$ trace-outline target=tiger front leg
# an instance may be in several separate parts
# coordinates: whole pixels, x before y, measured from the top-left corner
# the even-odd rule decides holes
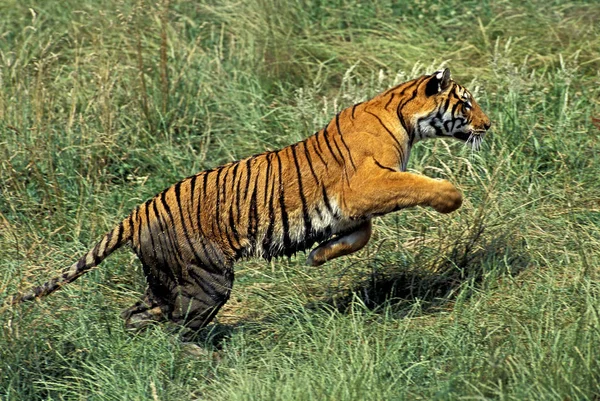
[[[358,251],[366,245],[371,237],[372,229],[372,224],[370,219],[358,226],[353,230],[324,242],[311,251],[307,260],[307,264],[311,266],[319,266],[332,259]]]
[[[462,195],[449,181],[441,179],[434,179],[421,175],[384,168],[372,161],[361,166],[351,182],[342,201],[343,211],[349,218],[368,218],[373,216],[386,214],[393,211],[416,206],[429,206],[441,213],[449,213],[459,208],[462,203]]]

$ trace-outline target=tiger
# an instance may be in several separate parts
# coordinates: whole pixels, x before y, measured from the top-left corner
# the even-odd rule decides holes
[[[406,171],[412,146],[419,141],[432,138],[453,138],[471,145],[479,143],[492,124],[469,91],[452,80],[449,68],[396,85],[371,99],[342,110],[321,130],[301,141],[275,151],[268,151],[195,174],[180,181],[142,203],[97,242],[95,246],[57,277],[9,300],[9,305],[15,305],[50,294],[97,266],[113,252],[128,243],[141,262],[147,285],[142,299],[121,313],[127,329],[137,330],[153,322],[169,321],[191,330],[198,330],[208,324],[230,297],[234,280],[234,263],[240,259],[255,257],[267,259],[293,255],[319,244],[309,252],[306,262],[309,266],[319,266],[333,259],[356,252],[364,247],[372,237],[372,218],[414,206],[431,207],[441,213],[451,213],[462,205],[462,194],[448,181]]]

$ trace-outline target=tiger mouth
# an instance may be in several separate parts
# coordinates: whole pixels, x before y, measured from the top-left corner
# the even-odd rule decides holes
[[[468,131],[470,132],[458,132],[453,135],[456,138],[462,141],[466,141],[473,135],[473,131]]]
[[[469,130],[471,131],[463,132],[458,132],[453,135],[456,138],[462,141],[466,142],[470,140],[471,139],[480,138],[482,139],[485,133],[485,131],[475,130]]]

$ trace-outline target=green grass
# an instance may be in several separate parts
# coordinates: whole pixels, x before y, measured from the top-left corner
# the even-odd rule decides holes
[[[176,328],[164,324],[134,335],[125,331],[118,313],[137,300],[145,287],[140,266],[130,251],[119,252],[74,284],[35,304],[4,310],[0,315],[0,400],[383,400],[424,399],[579,400],[600,398],[600,133],[590,118],[600,116],[600,7],[599,3],[528,0],[382,2],[297,0],[128,2],[123,0],[34,1],[27,4],[11,0],[0,4],[0,301],[19,290],[47,281],[79,256],[137,204],[180,179],[203,169],[295,142],[322,127],[337,111],[402,81],[449,65],[456,80],[473,90],[494,124],[480,153],[451,142],[427,142],[416,145],[408,168],[426,175],[451,179],[465,194],[464,207],[447,217],[421,207],[376,219],[374,236],[366,250],[313,269],[304,265],[305,254],[270,262],[254,260],[238,263],[233,297],[195,346],[180,342]]]

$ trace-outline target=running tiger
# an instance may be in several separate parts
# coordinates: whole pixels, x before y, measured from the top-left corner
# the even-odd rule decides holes
[[[195,330],[206,325],[229,298],[234,278],[233,262],[244,257],[260,257],[268,259],[308,249],[315,243],[320,244],[309,253],[307,264],[318,266],[334,258],[355,252],[365,246],[370,239],[372,217],[415,206],[429,206],[441,213],[450,213],[461,206],[462,194],[449,182],[406,172],[411,147],[418,141],[429,138],[450,137],[478,146],[491,123],[468,90],[453,81],[448,68],[399,85],[367,101],[342,110],[326,127],[302,141],[279,150],[267,152],[196,174],[177,183],[140,205],[62,275],[24,294],[15,296],[10,302],[16,304],[52,293],[96,266],[117,249],[126,244],[131,246],[141,261],[148,285],[144,299],[122,313],[128,328],[139,328],[152,321],[170,320]]]

